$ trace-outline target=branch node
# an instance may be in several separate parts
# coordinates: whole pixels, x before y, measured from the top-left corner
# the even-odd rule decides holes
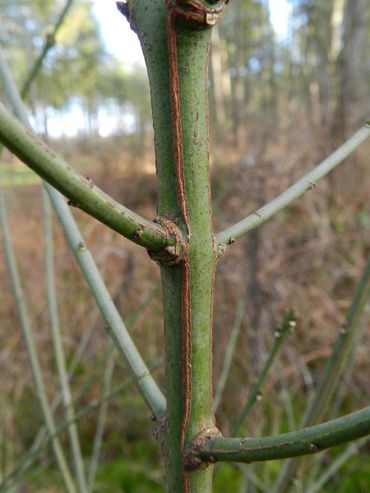
[[[86,178],[89,188],[92,189],[94,188],[94,183],[92,178],[88,176]]]
[[[310,452],[315,453],[320,451],[320,449],[319,445],[315,444],[316,443],[311,443],[309,446],[309,448]]]
[[[134,238],[138,239],[141,238],[144,232],[142,228],[141,230],[140,228],[136,230],[133,234]]]
[[[203,430],[196,436],[195,436],[187,446],[184,455],[184,465],[187,470],[198,470],[205,469],[211,464],[217,462],[213,456],[209,456],[206,461],[202,459],[199,455],[199,450],[203,448],[207,442],[213,439],[218,437],[222,437],[220,430],[216,426],[212,426],[207,428]]]
[[[175,246],[168,246],[159,251],[155,251],[148,250],[148,253],[151,259],[161,266],[173,266],[179,264],[184,258],[187,251],[187,246],[183,238],[183,236],[178,225],[177,225],[175,221],[163,216],[153,219],[153,222],[160,224],[167,233],[167,238],[175,238]],[[138,234],[138,230],[134,233]]]
[[[167,422],[166,417],[163,417],[159,419],[155,417],[151,419],[157,423],[157,425],[155,429],[154,428],[153,434],[154,438],[159,442],[162,448],[163,448],[164,441],[166,430]]]
[[[70,199],[69,198],[68,202],[67,202],[70,207],[81,208],[80,204],[79,204],[75,202]]]
[[[222,244],[218,246],[217,251],[217,257],[219,257],[219,258],[223,256],[227,249],[227,245],[226,244]]]
[[[215,25],[223,13],[225,5],[230,1],[228,0],[221,0],[219,7],[210,8],[206,7],[204,0],[167,0],[167,7],[169,12],[187,21],[193,22],[199,25],[211,27]],[[214,1],[211,3],[218,3],[218,0]]]
[[[85,245],[82,241],[78,243],[78,251],[86,251],[86,247]]]

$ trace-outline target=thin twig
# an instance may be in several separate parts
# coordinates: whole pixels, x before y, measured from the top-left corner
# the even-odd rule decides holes
[[[370,438],[367,437],[357,443],[352,443],[334,460],[330,466],[326,467],[325,472],[318,478],[316,478],[314,484],[306,490],[306,493],[317,493],[321,491],[323,486],[336,474],[341,467],[351,459],[354,455],[358,453],[359,449],[367,443],[369,442]]]
[[[64,421],[58,425],[53,436],[56,437],[67,429],[71,423],[74,423],[100,408],[103,403],[108,401],[131,386],[135,384],[135,380],[130,377],[110,391],[107,395],[90,403],[89,405],[79,411],[70,419]],[[22,459],[18,465],[4,478],[2,483],[0,483],[0,487],[17,477],[20,470],[24,471],[23,467],[24,459],[32,463],[38,455],[46,446],[52,437],[45,434],[40,436],[38,442],[33,444],[32,448],[28,453],[26,458]],[[149,365],[149,369],[153,371],[163,366],[163,358]]]
[[[366,436],[370,435],[370,406],[361,410],[327,422],[300,430],[271,437],[253,438],[227,438],[216,436],[212,438],[206,438],[203,444],[198,447],[194,452],[196,456],[204,461],[213,461],[242,462],[246,463],[279,459],[312,454]]]
[[[53,151],[25,126],[26,121],[22,120],[23,125],[16,120],[0,102],[0,140],[7,148],[36,173],[58,190],[69,199],[69,205],[80,208],[106,225],[132,241],[153,251],[160,251],[171,244],[175,245],[175,240],[166,239],[168,235],[160,224],[149,221],[125,207],[97,187],[89,177],[84,177],[74,170],[59,156]]]
[[[250,386],[247,401],[242,409],[238,418],[232,430],[232,435],[238,434],[242,425],[249,414],[254,404],[259,397],[262,396],[261,389],[265,382],[278,354],[292,329],[296,327],[296,314],[292,311],[288,311],[285,315],[282,325],[275,330],[274,335],[275,337],[273,346],[265,363],[255,383]]]
[[[98,306],[107,325],[107,329],[133,377],[137,387],[157,419],[161,419],[165,416],[166,404],[164,396],[151,376],[149,371],[128,332],[116,307],[113,302],[97,267],[90,253],[87,249],[84,240],[67,204],[59,192],[52,187],[48,182],[45,186],[57,215],[62,226],[69,245],[77,260]],[[0,48],[0,73],[15,113],[24,125],[29,129],[29,123],[25,109],[3,55]],[[121,223],[125,221],[121,215]],[[0,123],[1,121],[1,107],[0,109]]]
[[[100,405],[95,436],[93,446],[92,456],[88,472],[88,489],[89,493],[93,493],[97,468],[99,463],[101,447],[106,420],[109,400],[105,400]],[[104,373],[102,391],[102,399],[106,398],[109,394],[111,390],[112,378],[118,354],[112,344],[108,353],[105,371]]]
[[[347,318],[346,324],[340,331],[336,341],[330,358],[327,363],[319,383],[313,399],[308,407],[301,424],[303,426],[308,426],[320,420],[331,402],[333,396],[336,391],[351,350],[358,334],[360,330],[363,326],[368,314],[366,309],[370,298],[370,258],[365,267],[358,285],[355,292]],[[286,493],[292,485],[291,479],[296,473],[300,465],[300,460],[288,460],[284,465],[280,475],[274,488],[274,493]]]
[[[245,310],[246,301],[243,297],[239,302],[236,310],[236,314],[227,346],[224,357],[222,369],[217,384],[214,400],[214,406],[216,412],[221,401],[227,379],[230,371],[231,365],[242,323]]]
[[[38,398],[43,415],[44,420],[49,436],[55,436],[52,440],[52,445],[56,460],[66,488],[69,493],[76,493],[76,489],[66,460],[59,440],[55,435],[56,428],[48,400],[47,394],[31,326],[28,312],[20,280],[18,267],[16,261],[8,224],[4,198],[2,190],[0,185],[0,220],[3,237],[5,253],[15,301],[21,328],[28,354]]]
[[[42,66],[43,62],[51,48],[55,45],[58,32],[62,25],[72,5],[74,0],[67,0],[67,1],[57,21],[54,26],[53,31],[47,35],[44,44],[43,48],[40,54],[33,65],[28,75],[26,80],[23,85],[21,91],[21,95],[22,99],[25,99],[30,89],[33,82],[36,78]]]
[[[50,323],[52,339],[56,361],[57,371],[59,379],[63,401],[66,418],[73,418],[74,412],[72,398],[66,366],[58,310],[58,303],[55,282],[54,259],[53,234],[52,229],[52,214],[49,196],[48,196],[44,188],[43,195],[44,221],[45,229],[46,282],[47,288],[47,295]],[[73,462],[75,470],[79,493],[87,493],[87,488],[80,442],[77,427],[74,422],[68,429],[68,434],[70,439]]]
[[[251,230],[261,225],[296,199],[303,195],[307,191],[313,189],[318,181],[326,175],[343,161],[347,157],[363,142],[370,136],[370,125],[368,124],[361,128],[348,140],[327,158],[293,185],[280,195],[264,206],[256,211],[250,214],[240,221],[216,235],[216,244],[220,247],[230,244]]]

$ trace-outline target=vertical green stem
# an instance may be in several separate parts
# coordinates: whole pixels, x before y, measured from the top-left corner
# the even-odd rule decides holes
[[[356,442],[352,443],[338,456],[333,461],[325,470],[323,474],[315,480],[314,484],[306,489],[306,493],[318,493],[323,490],[323,486],[333,477],[344,464],[348,463],[351,458],[355,455],[357,455],[361,447],[362,447],[369,442],[369,437],[365,438]]]
[[[366,309],[368,305],[370,297],[370,258],[365,267],[355,292],[347,318],[345,326],[341,329],[336,341],[330,358],[327,363],[318,385],[316,392],[313,399],[308,407],[301,424],[302,427],[306,427],[320,420],[331,402],[333,395],[337,388],[349,355],[357,335],[363,325],[368,314]],[[276,484],[273,490],[274,493],[286,493],[292,488],[292,479],[297,472],[302,461],[298,459],[290,459],[285,462]]]
[[[30,361],[34,381],[40,405],[49,435],[54,436],[56,427],[51,412],[41,369],[25,300],[19,274],[18,268],[14,254],[10,233],[8,225],[4,199],[1,187],[0,188],[0,220],[3,237],[6,259],[19,318],[22,332]],[[55,457],[64,482],[65,488],[68,493],[76,493],[76,489],[67,464],[59,439],[55,436],[52,440],[52,445]]]
[[[106,398],[109,394],[111,390],[112,378],[118,354],[111,342],[108,352],[107,360],[104,373],[102,391],[102,401],[99,410],[97,425],[94,441],[91,461],[89,466],[88,477],[88,488],[89,493],[93,493],[94,489],[94,484],[100,456],[101,448],[106,421],[108,406],[109,402]]]
[[[177,35],[178,70],[180,82],[180,96],[185,196],[189,222],[188,253],[188,265],[190,280],[189,300],[182,300],[183,305],[190,302],[190,356],[183,358],[183,373],[186,365],[190,365],[190,387],[188,396],[183,395],[183,401],[189,400],[189,416],[184,419],[186,427],[186,439],[189,443],[199,434],[214,427],[212,376],[212,323],[213,279],[217,255],[214,248],[210,206],[208,147],[207,65],[211,30],[197,28],[179,21]],[[212,479],[212,466],[205,469],[194,471],[183,481],[189,481],[189,489],[192,493],[209,491]],[[182,347],[182,354],[186,356],[187,347]]]
[[[50,200],[44,188],[43,197],[45,236],[46,272],[47,295],[51,332],[59,379],[65,412],[66,419],[73,419],[74,412],[68,374],[66,367],[59,319],[57,298],[55,282],[54,259],[53,237],[52,226],[52,214]],[[76,423],[72,422],[68,429],[72,452],[74,466],[79,489],[79,493],[87,493],[87,489],[82,455],[79,437]]]
[[[214,401],[215,410],[217,410],[221,402],[227,379],[229,375],[232,362],[236,347],[237,342],[242,324],[245,312],[246,302],[245,298],[241,298],[238,303],[234,320],[231,332],[223,360],[222,369],[217,384]]]
[[[213,402],[212,377],[212,319],[213,279],[217,256],[214,245],[211,216],[208,153],[208,126],[207,75],[208,55],[211,32],[209,27],[181,17],[173,20],[172,29],[168,19],[168,13],[165,0],[142,0],[128,2],[128,16],[141,41],[149,75],[155,135],[158,188],[158,214],[162,218],[170,219],[179,225],[187,248],[185,258],[177,266],[161,265],[164,306],[164,321],[166,352],[167,410],[166,430],[164,436],[164,450],[167,475],[167,491],[173,493],[203,493],[212,489],[212,467],[188,470],[184,459],[188,444],[198,435],[206,432],[215,433]],[[169,37],[175,30],[175,47],[169,48]],[[174,75],[179,79],[178,91],[174,90]],[[208,2],[198,2],[208,8]],[[168,2],[170,8],[177,2]],[[187,9],[185,2],[181,2],[183,8]]]
[[[4,477],[6,476],[8,464],[8,454],[9,446],[7,421],[8,419],[7,413],[4,408],[2,419],[2,422],[0,427],[1,433],[1,440],[0,471],[0,484]]]
[[[75,256],[99,308],[107,324],[107,329],[133,376],[140,377],[134,381],[156,418],[161,418],[165,415],[166,402],[164,396],[151,376],[149,371],[128,332],[116,307],[113,302],[97,267],[90,253],[84,244],[84,240],[68,206],[60,193],[49,184],[45,182],[45,187],[65,234],[70,247]],[[0,46],[0,74],[10,101],[17,117],[26,127],[30,127],[26,111]]]
[[[52,32],[48,35],[46,39],[42,50],[40,54],[36,60],[29,73],[26,80],[23,85],[21,91],[21,95],[22,99],[25,99],[30,89],[33,82],[37,76],[42,66],[43,62],[47,55],[50,49],[55,45],[56,39],[57,34],[65,19],[72,5],[74,0],[67,0],[67,1],[54,27]]]
[[[11,473],[6,476],[0,484],[0,492],[4,482],[6,484],[9,480],[16,481],[18,477],[21,477],[32,464],[37,457],[37,453],[35,453],[41,449],[41,444],[45,443],[45,439],[47,436],[47,431],[44,425],[39,430],[28,452],[24,454],[21,460],[14,468]],[[92,335],[95,322],[95,320],[84,333],[82,338],[74,354],[68,370],[68,378],[70,381],[84,353]],[[58,391],[53,400],[51,406],[51,412],[54,414],[62,399],[62,395]],[[95,313],[93,319],[95,319],[97,315]]]
[[[67,241],[84,275],[86,281],[96,302],[107,325],[106,329],[111,336],[121,356],[126,363],[127,367],[134,378],[136,385],[155,417],[159,419],[164,416],[166,408],[166,401],[161,391],[151,375],[135,345],[111,297],[96,265],[90,253],[85,244],[82,236],[76,223],[71,215],[69,208],[62,196],[54,189],[50,185],[46,185],[54,209],[62,226]]]
[[[253,383],[250,387],[247,400],[241,411],[237,420],[232,429],[231,435],[235,436],[239,433],[242,426],[249,414],[260,393],[274,363],[290,332],[296,325],[296,316],[293,311],[288,311],[285,315],[282,325],[276,329],[274,335],[275,337],[273,345],[268,357],[261,370],[255,383]]]

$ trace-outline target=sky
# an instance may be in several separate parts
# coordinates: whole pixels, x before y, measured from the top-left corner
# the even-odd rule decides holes
[[[117,10],[114,0],[95,0],[94,5],[94,13],[99,22],[102,36],[108,51],[113,54],[120,60],[129,66],[138,63],[144,63],[139,43],[136,36],[131,30],[127,21]],[[271,21],[278,38],[283,40],[288,35],[288,20],[291,10],[291,6],[287,0],[269,0],[270,14]]]
[[[126,65],[132,65],[136,63],[140,63],[144,64],[143,56],[141,50],[139,42],[136,35],[131,29],[126,19],[117,11],[115,0],[94,0],[94,13],[99,23],[102,36],[106,46],[107,51],[113,54]]]
[[[292,6],[290,5],[288,0],[269,0],[270,18],[272,24],[277,35],[280,40],[284,40],[288,36],[289,20],[290,15],[292,10]]]
[[[93,3],[94,14],[99,22],[101,34],[107,51],[112,54],[128,68],[137,64],[145,65],[139,42],[136,35],[131,29],[127,21],[118,11],[114,0],[95,0]],[[79,128],[84,128],[84,116],[81,108],[76,104],[68,113],[61,115],[56,112],[49,115],[49,131],[52,136],[58,137],[62,133],[66,136],[72,136],[76,134]],[[291,8],[288,0],[269,0],[270,16],[271,22],[278,38],[282,41],[288,36],[288,21]],[[101,137],[109,135],[114,124],[110,115],[104,111],[99,116],[100,130]]]

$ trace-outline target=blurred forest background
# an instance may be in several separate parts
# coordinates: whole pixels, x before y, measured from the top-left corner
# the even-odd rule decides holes
[[[213,32],[209,77],[211,163],[215,230],[219,231],[272,199],[326,156],[370,118],[370,4],[368,0],[291,0],[286,36],[278,36],[271,22],[270,5],[266,0],[234,0]],[[248,385],[255,379],[273,344],[274,333],[287,309],[294,309],[299,317],[295,332],[289,338],[243,431],[249,435],[270,434],[296,429],[349,308],[354,289],[370,252],[370,142],[366,142],[334,172],[289,208],[227,250],[218,267],[214,325],[215,388],[231,332],[239,330],[238,341],[224,396],[217,412],[219,428],[228,434],[247,395]],[[94,182],[129,207],[150,218],[155,216],[156,184],[148,80],[142,63],[126,65],[107,52],[97,19],[92,12],[93,1],[76,0],[26,100],[33,121],[41,136],[83,174],[94,177]],[[56,265],[60,315],[68,364],[72,362],[77,348],[85,347],[71,382],[77,411],[93,407],[78,424],[86,464],[91,454],[100,406],[93,406],[107,388],[107,363],[113,356],[103,323],[59,228],[55,221]],[[156,365],[156,375],[163,384],[163,349],[159,271],[146,253],[77,210],[75,214],[110,290],[147,361]],[[50,398],[58,389],[46,306],[41,188],[39,180],[6,151],[0,158],[0,177],[6,193],[11,229]],[[95,492],[161,492],[163,469],[148,413],[136,391],[127,387],[109,399]],[[3,248],[0,243],[0,458],[2,474],[12,470],[28,451],[42,422],[11,292]],[[0,0],[0,41],[20,88],[64,4],[62,0]],[[347,372],[346,395],[336,412],[343,414],[370,404],[369,361],[370,327],[366,324],[351,356],[351,372]],[[256,481],[233,465],[223,466],[215,484],[215,492],[269,492],[282,464],[276,461],[249,468]],[[319,491],[368,493],[370,489],[369,445],[365,444]],[[50,452],[46,447],[19,480],[18,492],[56,492],[63,491]],[[297,479],[294,491],[307,493],[315,483],[313,463],[327,468],[341,451],[341,447],[305,461],[305,469]],[[127,379],[127,373],[117,359],[109,387],[114,389]],[[60,409],[56,415],[60,422],[64,416]],[[1,83],[0,99],[6,103]]]

